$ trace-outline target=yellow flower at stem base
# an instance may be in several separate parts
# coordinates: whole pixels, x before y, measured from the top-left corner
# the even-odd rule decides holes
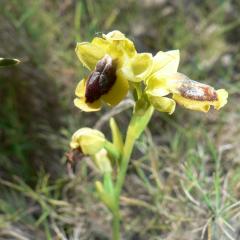
[[[137,54],[133,42],[128,39],[120,31],[114,31],[105,35],[103,34],[102,38],[95,37],[90,44],[89,42],[78,43],[76,49],[77,55],[84,66],[88,68],[91,72],[89,76],[78,83],[75,93],[77,97],[74,101],[75,105],[82,110],[88,112],[101,110],[100,109],[103,103],[112,106],[116,105],[127,95],[129,88],[129,81],[138,82],[143,80],[146,76],[150,74],[152,63],[152,55],[148,53]]]
[[[86,155],[93,155],[100,151],[103,148],[106,141],[105,137],[103,133],[97,130],[85,127],[78,130],[73,134],[72,139],[70,143],[70,147],[73,149],[80,149],[82,153],[83,153]]]

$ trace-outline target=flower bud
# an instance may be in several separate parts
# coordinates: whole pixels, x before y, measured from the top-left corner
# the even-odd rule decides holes
[[[73,149],[80,148],[82,152],[86,155],[93,155],[103,148],[106,140],[104,134],[97,130],[96,130],[89,128],[81,128],[73,134],[72,139],[70,143],[70,147]]]

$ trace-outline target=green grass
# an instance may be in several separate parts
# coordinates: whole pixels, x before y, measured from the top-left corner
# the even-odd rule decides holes
[[[171,116],[161,113],[155,113],[149,128],[136,144],[121,202],[122,206],[123,224],[122,232],[125,239],[178,239],[209,239],[214,240],[237,239],[240,205],[240,175],[238,146],[240,142],[238,121],[240,112],[238,103],[240,58],[239,34],[239,16],[240,5],[231,1],[188,1],[164,2],[157,5],[149,5],[152,1],[92,1],[31,1],[3,0],[0,11],[0,57],[12,57],[21,59],[21,64],[10,69],[0,69],[0,96],[1,100],[0,119],[0,239],[34,239],[70,239],[110,239],[110,214],[98,201],[94,188],[94,181],[100,177],[90,160],[82,161],[76,166],[75,175],[71,178],[66,169],[64,153],[68,150],[68,145],[71,134],[77,129],[83,126],[93,126],[106,110],[96,114],[84,114],[75,109],[72,103],[75,86],[85,73],[74,52],[76,42],[89,40],[98,33],[118,29],[124,32],[136,42],[139,51],[151,51],[155,53],[159,50],[181,49],[181,58],[180,71],[196,79],[220,88],[226,88],[230,94],[228,106],[219,112],[211,112],[207,115],[188,111],[180,108]],[[128,111],[117,118],[123,130],[128,117]],[[108,128],[104,125],[103,130]]]

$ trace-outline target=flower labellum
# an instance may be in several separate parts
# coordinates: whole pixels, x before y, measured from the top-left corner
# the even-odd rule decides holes
[[[176,80],[170,81],[169,85],[173,94],[172,98],[179,104],[189,109],[199,111],[208,112],[211,106],[218,110],[224,106],[227,102],[228,94],[226,90],[222,89],[216,90],[212,87],[206,84],[203,84],[196,81],[190,79],[182,73],[175,74]]]
[[[193,110],[207,112],[209,111],[211,105],[217,110],[224,106],[227,102],[228,93],[223,89],[216,90],[212,87],[208,85],[200,83],[196,81],[190,79],[185,75],[180,73],[168,74],[163,74],[161,72],[154,74],[148,79],[146,91],[149,99],[152,104],[160,111],[168,112],[170,114],[174,113],[176,102],[186,108]],[[167,96],[172,93],[172,99]]]
[[[217,94],[214,88],[208,85],[200,83],[196,81],[190,79],[182,74],[178,73],[179,76],[175,83],[178,87],[178,90],[181,96],[188,99],[199,101],[217,101],[218,99]]]
[[[116,80],[116,61],[112,61],[114,60],[108,55],[105,55],[97,64],[94,71],[91,73],[87,80],[86,85],[86,93],[85,91],[86,102],[92,103],[93,102],[98,99],[103,95],[107,93],[111,88]]]

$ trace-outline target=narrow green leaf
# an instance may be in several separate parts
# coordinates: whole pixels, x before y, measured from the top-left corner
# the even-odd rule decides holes
[[[112,134],[112,139],[114,146],[119,150],[117,151],[122,152],[123,146],[123,140],[121,132],[119,129],[119,128],[114,118],[111,118],[110,121],[110,126]]]
[[[115,159],[113,160],[118,160],[120,157],[120,153],[122,152],[118,150],[116,146],[112,143],[106,140],[104,144],[104,147],[107,151],[111,158]]]
[[[0,67],[6,67],[18,64],[20,61],[17,59],[4,58],[0,58]]]
[[[108,172],[104,174],[104,188],[105,192],[112,196],[114,195],[114,189],[112,179],[111,172]]]
[[[98,195],[102,202],[112,211],[113,211],[115,206],[114,204],[114,200],[113,196],[106,192],[105,189],[106,186],[105,186],[103,186],[103,185],[100,181],[96,181],[95,184]],[[107,184],[109,184],[109,182],[107,183]],[[105,183],[103,184],[105,185],[106,183]],[[109,187],[108,185],[107,188],[108,187]]]

